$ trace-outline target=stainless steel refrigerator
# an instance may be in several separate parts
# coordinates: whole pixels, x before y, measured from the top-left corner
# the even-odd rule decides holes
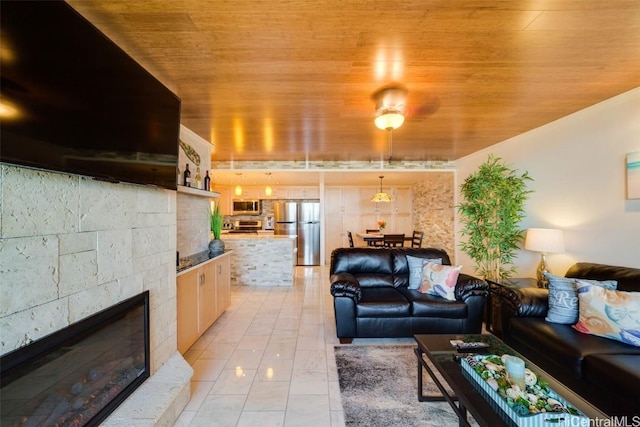
[[[296,243],[297,251],[297,265],[320,265],[320,215],[319,202],[279,202],[274,204],[274,215],[275,223],[274,234],[279,235],[297,235]]]
[[[320,207],[319,202],[302,202],[298,204],[297,232],[298,248],[297,256],[298,260],[296,264],[305,266],[316,265],[320,265]]]
[[[275,235],[297,235],[297,203],[293,202],[279,202],[274,204],[274,218],[275,222],[274,231]]]

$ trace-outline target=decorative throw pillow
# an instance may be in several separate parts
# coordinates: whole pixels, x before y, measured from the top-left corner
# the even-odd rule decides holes
[[[442,259],[440,258],[432,259],[415,257],[408,255],[406,257],[408,263],[409,269],[409,282],[408,289],[414,290],[418,290],[422,282],[423,270],[424,265],[428,262],[432,262],[438,264],[442,264]]]
[[[611,290],[596,286],[584,286],[579,294],[579,321],[572,327],[580,332],[617,340],[640,348],[640,293]]]
[[[442,265],[431,262],[427,262],[423,268],[422,282],[418,292],[427,293],[439,296],[451,301],[455,300],[455,288],[462,265],[454,266]]]
[[[549,287],[548,310],[545,320],[552,323],[567,324],[575,324],[578,320],[578,292],[576,286],[576,279],[557,276],[544,272],[545,276],[549,281]],[[600,281],[580,279],[583,283],[600,286],[609,289],[615,289],[618,283],[614,280],[606,281]]]

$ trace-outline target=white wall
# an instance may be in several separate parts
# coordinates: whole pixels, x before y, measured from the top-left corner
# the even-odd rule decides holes
[[[640,87],[478,152],[457,161],[456,205],[460,199],[459,186],[491,153],[505,160],[512,168],[529,173],[534,180],[528,187],[534,191],[525,205],[527,214],[521,225],[523,229],[531,227],[558,228],[564,231],[566,252],[562,254],[548,254],[547,259],[548,268],[552,273],[563,275],[574,262],[583,261],[640,268],[640,200],[626,200],[625,153],[640,151]],[[535,277],[535,270],[540,258],[538,253],[521,250],[515,264],[518,270],[514,277]],[[473,261],[456,246],[456,260],[469,273],[473,272]],[[457,242],[462,238],[457,231],[456,236]]]

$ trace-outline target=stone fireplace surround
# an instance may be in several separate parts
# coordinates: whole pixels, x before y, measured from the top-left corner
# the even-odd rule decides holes
[[[192,370],[176,349],[176,291],[175,276],[176,220],[176,192],[134,185],[105,183],[78,176],[0,164],[0,301],[0,328],[2,332],[0,354],[5,354],[145,290],[150,291],[150,350],[151,376],[101,425],[108,426],[171,426],[189,400]]]

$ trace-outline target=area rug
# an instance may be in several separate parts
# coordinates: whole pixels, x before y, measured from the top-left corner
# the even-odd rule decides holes
[[[346,426],[390,427],[429,426],[445,427],[458,425],[458,418],[446,402],[419,402],[417,396],[417,361],[413,345],[347,345],[334,347],[345,421]],[[426,371],[423,376],[424,395],[439,394],[436,386],[430,379]],[[470,419],[472,425],[476,424]]]

